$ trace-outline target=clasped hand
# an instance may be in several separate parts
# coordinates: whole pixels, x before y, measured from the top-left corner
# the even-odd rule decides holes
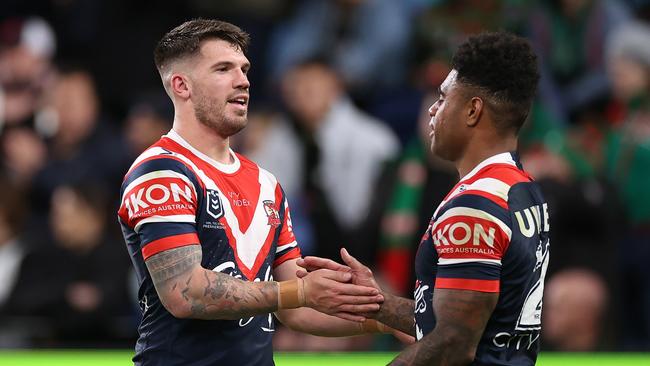
[[[306,292],[307,305],[322,312],[348,320],[362,322],[367,318],[378,312],[384,300],[381,290],[375,280],[371,270],[349,254],[346,249],[341,249],[341,257],[345,265],[341,264],[329,259],[311,256],[299,259],[297,263],[302,269],[297,270],[296,275],[304,280],[308,295]]]

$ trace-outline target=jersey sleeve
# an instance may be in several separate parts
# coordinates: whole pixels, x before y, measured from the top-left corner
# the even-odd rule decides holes
[[[198,202],[202,189],[192,171],[181,162],[169,157],[163,157],[148,160],[133,168],[126,176],[121,191],[121,202],[118,214],[121,221],[138,235],[144,260],[162,251],[188,245],[200,243],[198,237],[195,226]]]
[[[281,194],[281,226],[279,234],[273,267],[276,267],[288,260],[302,257],[301,256],[301,252],[293,231],[290,210],[288,202],[282,190],[278,184],[278,188]]]
[[[483,292],[500,292],[500,282],[502,259],[509,245],[511,236],[510,221],[507,210],[492,200],[483,196],[467,194],[460,196],[449,203],[436,219],[430,230],[431,241],[437,253],[437,272],[435,284],[435,288],[471,290]]]

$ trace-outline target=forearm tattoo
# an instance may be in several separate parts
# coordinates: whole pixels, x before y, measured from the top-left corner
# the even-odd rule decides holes
[[[277,283],[268,281],[255,283],[241,280],[226,274],[199,268],[202,256],[201,249],[199,245],[190,245],[161,252],[147,259],[146,263],[153,282],[161,298],[179,299],[181,308],[189,309],[188,318],[209,319],[238,319],[250,316],[272,312],[277,310]]]
[[[375,318],[379,321],[393,328],[414,336],[415,334],[414,306],[414,300],[400,297],[388,294],[384,294],[385,300]]]

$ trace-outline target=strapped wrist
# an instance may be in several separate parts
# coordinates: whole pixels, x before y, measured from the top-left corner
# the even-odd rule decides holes
[[[299,278],[297,279],[278,282],[278,309],[291,309],[304,306],[306,302],[305,299],[304,283],[303,279]]]
[[[361,328],[364,333],[390,333],[390,328],[384,324],[380,322],[373,319],[366,319],[363,323],[359,323]]]

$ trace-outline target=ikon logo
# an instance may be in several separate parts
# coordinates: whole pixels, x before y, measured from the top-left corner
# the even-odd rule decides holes
[[[442,229],[436,230],[432,236],[435,246],[446,245],[446,246],[451,244],[459,246],[467,244],[471,241],[473,246],[478,246],[482,239],[489,247],[494,248],[495,228],[491,227],[486,232],[484,227],[478,223],[474,223],[473,227],[466,223],[462,222],[457,222],[455,223],[445,225]]]
[[[171,199],[175,202],[181,202],[181,196],[187,201],[192,202],[192,190],[187,184],[182,188],[176,183],[162,184],[156,183],[139,189],[135,192],[130,194],[128,198],[125,200],[125,204],[128,210],[130,217],[142,209],[148,208],[152,205],[160,205],[166,203]]]
[[[215,219],[217,219],[223,216],[223,208],[221,200],[217,190],[207,189],[207,202],[206,209],[207,213]]]

